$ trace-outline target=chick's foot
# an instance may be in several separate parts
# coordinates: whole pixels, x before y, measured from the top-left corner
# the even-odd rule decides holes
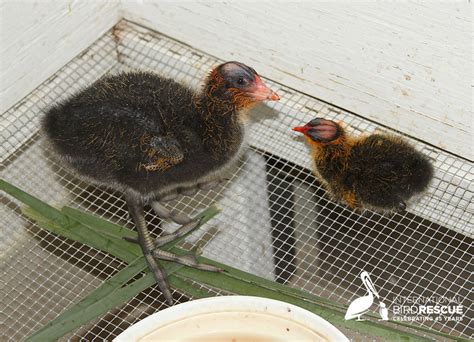
[[[187,234],[197,227],[200,223],[200,219],[194,220],[185,215],[173,212],[157,202],[153,208],[158,210],[157,214],[163,218],[169,218],[176,222],[183,225],[174,232],[160,237],[154,240],[146,226],[146,222],[144,216],[143,204],[132,196],[126,196],[129,212],[138,230],[138,240],[126,239],[130,241],[136,242],[140,245],[149,267],[153,274],[160,289],[165,297],[168,304],[173,306],[173,300],[169,285],[166,278],[166,274],[163,268],[157,261],[164,260],[178,263],[187,266],[203,270],[215,272],[223,271],[215,266],[199,263],[195,256],[190,254],[182,256],[165,251],[159,248],[166,244],[175,240]]]
[[[184,265],[202,270],[217,272],[221,272],[221,269],[211,265],[206,264],[198,263],[197,259],[195,255],[189,254],[183,256],[179,256],[173,253],[168,252],[159,248],[163,246],[168,243],[172,242],[186,235],[195,229],[201,223],[201,219],[192,220],[186,215],[182,214],[182,218],[186,217],[189,222],[183,225],[178,229],[174,232],[159,237],[155,239],[155,248],[153,251],[153,256],[157,259],[165,260],[179,263]],[[175,219],[180,216],[174,216],[174,220],[172,217],[173,222],[179,223]]]

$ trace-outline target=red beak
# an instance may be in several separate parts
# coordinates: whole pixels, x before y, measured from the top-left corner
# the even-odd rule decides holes
[[[256,76],[255,85],[250,89],[250,93],[252,97],[255,101],[263,101],[267,100],[276,101],[280,99],[279,95],[275,92],[266,86],[260,78],[259,76]]]
[[[293,128],[292,130],[295,131],[302,133],[306,135],[307,131],[311,129],[311,127],[306,125],[304,126],[298,126]]]

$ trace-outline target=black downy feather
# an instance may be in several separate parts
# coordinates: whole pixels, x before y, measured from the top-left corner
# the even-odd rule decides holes
[[[176,81],[162,77],[153,73],[137,71],[104,77],[66,101],[56,105],[47,112],[43,120],[43,129],[54,149],[64,162],[81,176],[86,176],[89,180],[121,190],[129,189],[146,196],[174,184],[178,185],[185,182],[194,182],[226,164],[237,152],[242,141],[243,131],[237,119],[237,110],[228,100],[202,93],[196,93]],[[180,162],[165,171],[150,171],[139,166],[150,162],[150,156],[145,151],[151,148],[159,136],[164,151],[179,149],[182,153]],[[212,122],[208,121],[212,110]]]

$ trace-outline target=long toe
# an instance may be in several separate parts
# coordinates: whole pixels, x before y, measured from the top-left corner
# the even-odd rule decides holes
[[[190,254],[182,256],[179,256],[173,253],[168,252],[158,248],[153,251],[153,256],[158,259],[165,260],[178,263],[183,265],[202,270],[214,272],[222,272],[223,270],[219,268],[212,265],[200,263],[198,262],[196,257]]]
[[[179,193],[186,196],[194,196],[197,192],[199,189],[196,187],[192,187],[190,188],[182,188],[178,190]]]
[[[144,256],[147,262],[149,267],[153,274],[158,286],[162,292],[166,300],[169,305],[173,305],[173,300],[169,285],[167,281],[165,272],[155,259],[152,253],[144,253]]]
[[[222,178],[222,179],[215,180],[198,184],[199,189],[204,190],[209,190],[229,180],[229,179]]]
[[[188,215],[174,211],[171,210],[167,208],[162,204],[156,201],[152,201],[151,205],[156,214],[160,217],[164,219],[170,219],[177,223],[182,225],[185,224],[189,223],[193,221],[193,219],[188,216]]]
[[[198,219],[185,224],[174,232],[166,235],[161,236],[157,238],[156,237],[155,243],[156,247],[160,247],[181,237],[187,234],[193,230],[199,225],[201,220],[199,219]]]
[[[179,195],[180,194],[176,191],[167,194],[159,198],[159,202],[168,202],[176,199]]]

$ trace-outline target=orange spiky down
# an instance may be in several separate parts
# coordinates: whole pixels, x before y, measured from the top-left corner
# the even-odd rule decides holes
[[[397,136],[386,134],[375,134],[359,137],[349,136],[341,124],[325,119],[314,119],[304,126],[294,128],[294,130],[304,133],[307,142],[310,147],[315,173],[333,197],[346,203],[349,207],[361,209],[366,208],[379,211],[405,210],[405,202],[415,195],[421,193],[426,190],[433,176],[433,168],[427,157],[418,151],[405,140]]]
[[[224,79],[223,75],[219,72],[217,68],[211,71],[206,79],[205,83],[207,88],[205,91],[206,95],[211,96],[215,94],[217,90],[222,88],[224,85],[225,80]]]

